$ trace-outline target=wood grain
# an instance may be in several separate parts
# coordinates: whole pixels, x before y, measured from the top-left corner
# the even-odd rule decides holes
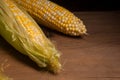
[[[49,33],[53,35],[50,38],[59,50],[61,53],[61,62],[63,65],[63,69],[60,74],[55,75],[41,69],[32,61],[26,56],[23,55],[18,52],[12,47],[1,37],[0,38],[0,66],[4,66],[4,73],[15,80],[120,80],[120,12],[118,11],[113,12],[115,11],[109,12],[111,11],[107,12],[75,12],[75,15],[79,17],[83,20],[86,25],[88,32],[89,35],[82,38],[69,37],[58,33],[56,32]]]

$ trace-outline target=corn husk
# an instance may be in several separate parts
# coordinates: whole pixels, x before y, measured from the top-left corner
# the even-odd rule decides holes
[[[48,40],[40,28],[36,23],[25,11],[20,9],[19,7],[14,4],[14,7],[18,7],[16,8],[19,9],[22,14],[26,15],[27,19],[28,17],[31,22],[32,20],[34,27],[33,25],[34,30],[33,28],[33,34],[29,34],[26,29],[26,25],[22,24],[19,20],[11,10],[11,9],[8,5],[8,3],[12,4],[14,3],[9,0],[0,0],[0,35],[9,43],[17,50],[22,53],[26,55],[39,65],[40,67],[48,69],[53,72],[56,73],[60,71],[61,67],[60,62],[59,64],[59,59],[60,55],[59,52],[58,52],[53,44],[50,40]],[[35,35],[36,33],[40,33],[36,36],[31,37],[31,35]]]

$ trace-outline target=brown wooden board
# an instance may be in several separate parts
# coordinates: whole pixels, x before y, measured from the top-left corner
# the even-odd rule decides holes
[[[59,50],[61,53],[61,62],[63,66],[63,69],[59,74],[55,75],[49,72],[45,71],[44,71],[38,67],[37,66],[36,64],[27,57],[23,55],[17,51],[12,47],[1,37],[0,38],[0,66],[4,67],[3,72],[8,76],[14,79],[15,80],[120,80],[120,11],[115,11],[109,12],[75,12],[75,15],[81,18],[86,26],[88,30],[89,35],[82,38],[70,37],[54,32],[50,33],[53,35],[50,38]]]

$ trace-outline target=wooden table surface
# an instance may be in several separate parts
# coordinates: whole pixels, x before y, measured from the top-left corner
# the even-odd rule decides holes
[[[88,30],[89,35],[82,38],[69,37],[55,32],[49,33],[53,35],[50,38],[54,43],[61,53],[61,62],[63,66],[63,70],[59,74],[55,75],[43,70],[39,69],[36,64],[27,57],[23,55],[18,52],[12,47],[1,37],[0,38],[0,66],[5,68],[2,69],[4,73],[5,74],[15,80],[120,80],[120,11],[111,11],[105,12],[99,11],[95,12],[75,12],[75,14],[83,20]]]

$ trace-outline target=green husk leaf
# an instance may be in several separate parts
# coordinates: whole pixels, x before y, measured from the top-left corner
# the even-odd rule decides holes
[[[59,52],[58,52],[53,44],[50,40],[48,40],[40,28],[37,24],[25,11],[20,9],[19,7],[14,4],[14,6],[15,6],[23,13],[21,14],[25,14],[27,18],[28,18],[32,21],[35,26],[33,26],[35,31],[36,30],[40,33],[37,37],[37,38],[35,37],[31,38],[30,36],[32,35],[28,34],[27,30],[25,28],[26,25],[22,24],[18,19],[19,18],[16,18],[14,13],[11,10],[6,2],[11,2],[8,0],[1,0],[0,3],[0,35],[9,43],[16,49],[20,52],[28,56],[34,61],[38,64],[38,66],[49,69],[50,70],[55,73],[59,72],[61,68],[61,64],[59,63],[59,59],[60,55]],[[13,2],[10,3],[13,4]]]

